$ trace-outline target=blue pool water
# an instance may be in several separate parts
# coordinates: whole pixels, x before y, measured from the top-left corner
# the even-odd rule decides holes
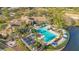
[[[56,36],[56,35],[50,32],[45,28],[43,27],[44,28],[39,28],[37,31],[37,32],[42,34],[43,36],[44,34],[44,39],[42,39],[46,42],[48,42],[57,37]]]

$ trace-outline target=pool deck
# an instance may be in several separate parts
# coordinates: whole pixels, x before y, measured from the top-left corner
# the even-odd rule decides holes
[[[46,28],[47,31],[55,35],[56,35],[56,37],[52,39],[48,42],[44,42],[46,41],[42,40],[43,43],[48,45],[55,41],[56,40],[60,37],[60,34],[56,32],[54,32],[51,28],[50,30],[51,26],[45,26],[47,27],[43,27]],[[38,37],[38,39],[41,39],[39,40],[44,39],[44,36],[46,35],[42,35],[42,37]],[[39,29],[38,28],[38,30],[39,30]],[[41,34],[41,33],[40,32],[40,34]]]

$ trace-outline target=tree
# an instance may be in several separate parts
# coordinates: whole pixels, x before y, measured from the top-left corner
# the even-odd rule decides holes
[[[64,24],[63,16],[64,14],[64,10],[66,9],[62,8],[48,8],[48,18],[50,19],[50,23],[53,25],[56,25],[58,29],[59,28],[63,28]]]
[[[3,49],[7,47],[6,44],[6,40],[5,39],[1,39],[0,37],[0,49]]]
[[[3,8],[2,11],[2,15],[6,17],[7,20],[10,20],[10,17],[8,8]]]

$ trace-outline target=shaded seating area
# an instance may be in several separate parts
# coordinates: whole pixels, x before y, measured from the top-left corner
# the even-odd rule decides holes
[[[29,45],[36,43],[34,42],[36,41],[30,38],[23,38],[24,41]]]
[[[52,42],[51,45],[55,47],[56,45],[57,47],[57,42]]]

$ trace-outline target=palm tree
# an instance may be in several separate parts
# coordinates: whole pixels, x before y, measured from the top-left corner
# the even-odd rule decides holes
[[[1,39],[0,37],[0,49],[3,49],[7,47],[6,42],[6,40],[5,39]]]

